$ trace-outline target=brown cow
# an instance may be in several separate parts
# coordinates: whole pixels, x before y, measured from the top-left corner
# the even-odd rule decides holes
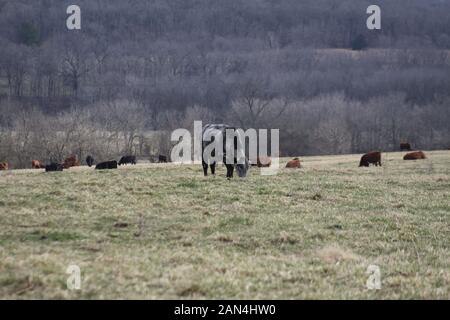
[[[0,162],[0,171],[4,170],[8,170],[8,163],[6,162]]]
[[[257,167],[270,167],[272,162],[270,157],[257,157]]]
[[[301,168],[301,164],[299,158],[297,157],[291,160],[286,164],[286,168]]]
[[[40,169],[45,168],[45,164],[44,166],[40,161],[36,160],[32,160],[32,168],[35,169]]]
[[[371,164],[375,164],[375,166],[381,166],[381,152],[375,151],[377,152],[370,152],[362,156],[360,162],[359,167],[364,167],[362,166],[369,167],[370,165]]]
[[[76,155],[72,155],[65,159],[63,165],[64,169],[68,169],[68,168],[76,166],[80,166],[80,162],[78,160]]]
[[[426,158],[425,154],[421,151],[417,151],[415,152],[407,153],[404,157],[403,159],[406,160],[413,160],[426,159]]]
[[[411,147],[410,143],[405,142],[401,142],[403,143],[400,143],[400,151],[411,151]]]

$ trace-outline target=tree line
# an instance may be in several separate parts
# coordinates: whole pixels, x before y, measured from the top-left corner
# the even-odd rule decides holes
[[[83,155],[90,152],[104,159],[129,151],[147,158],[156,153],[168,153],[170,146],[167,133],[174,128],[191,126],[194,120],[226,122],[244,127],[280,128],[281,154],[295,155],[362,152],[370,149],[395,150],[400,140],[407,140],[419,148],[448,148],[450,144],[449,123],[450,67],[450,1],[378,1],[382,11],[382,30],[370,31],[365,27],[367,1],[295,0],[231,0],[77,1],[82,11],[82,29],[69,32],[65,27],[65,9],[69,2],[52,0],[27,1],[0,0],[0,143],[0,159],[15,162],[17,167],[26,166],[31,158],[42,159],[59,158],[68,153]]]

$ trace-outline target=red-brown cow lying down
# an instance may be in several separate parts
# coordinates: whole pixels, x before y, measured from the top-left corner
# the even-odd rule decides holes
[[[0,171],[3,170],[8,170],[8,163],[6,162],[0,162]]]
[[[63,165],[64,169],[68,169],[68,168],[76,166],[80,166],[80,162],[78,160],[76,155],[72,155],[65,159]]]
[[[366,166],[364,167],[369,167],[371,163],[372,164],[375,164],[375,166],[381,166],[381,152],[370,152],[362,156],[360,162],[359,167]]]
[[[32,168],[34,169],[38,169],[45,168],[45,164],[44,166],[40,161],[36,160],[32,160]]]
[[[270,166],[272,162],[270,157],[258,157],[257,160],[257,167],[270,167]]]
[[[297,158],[295,158],[291,160],[286,164],[286,168],[301,168],[301,164],[299,158],[295,157]]]
[[[412,152],[405,155],[403,159],[406,160],[413,160],[426,159],[426,158],[425,154],[421,151],[415,151],[417,152]]]

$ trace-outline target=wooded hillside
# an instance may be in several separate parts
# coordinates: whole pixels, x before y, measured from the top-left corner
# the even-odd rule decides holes
[[[0,149],[0,159],[26,163],[35,153],[19,156],[27,144],[46,151],[42,157],[53,157],[58,153],[76,153],[79,149],[75,136],[88,140],[92,131],[103,132],[118,131],[121,135],[99,134],[98,143],[114,142],[119,137],[139,137],[146,130],[163,130],[192,126],[192,120],[225,122],[244,127],[280,128],[283,155],[363,152],[370,149],[395,150],[401,140],[409,140],[416,148],[450,148],[450,1],[439,0],[377,1],[382,11],[382,29],[371,31],[366,28],[366,8],[373,3],[363,0],[250,0],[132,0],[76,0],[81,9],[82,27],[78,32],[66,29],[66,7],[73,2],[54,0],[0,0]],[[48,141],[41,136],[56,127],[68,134],[65,143]],[[120,144],[128,146],[120,152],[137,152],[134,143]],[[107,158],[109,154],[99,154],[99,158]]]

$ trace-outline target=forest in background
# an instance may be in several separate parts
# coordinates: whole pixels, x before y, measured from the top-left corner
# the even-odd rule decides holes
[[[191,128],[194,120],[206,122],[224,122],[245,128],[280,128],[281,155],[338,154],[364,152],[376,149],[387,151],[396,150],[403,139],[420,149],[450,148],[450,0],[376,1],[382,11],[382,29],[371,31],[366,28],[366,8],[373,3],[363,0],[153,0],[115,0],[75,1],[81,8],[82,30],[68,31],[66,27],[66,8],[73,2],[52,0],[0,0],[0,161],[9,161],[12,167],[29,167],[31,159],[59,160],[72,152],[82,157],[92,153],[97,159],[107,159],[130,152],[144,158],[157,154],[169,154],[169,131],[179,127]]]

